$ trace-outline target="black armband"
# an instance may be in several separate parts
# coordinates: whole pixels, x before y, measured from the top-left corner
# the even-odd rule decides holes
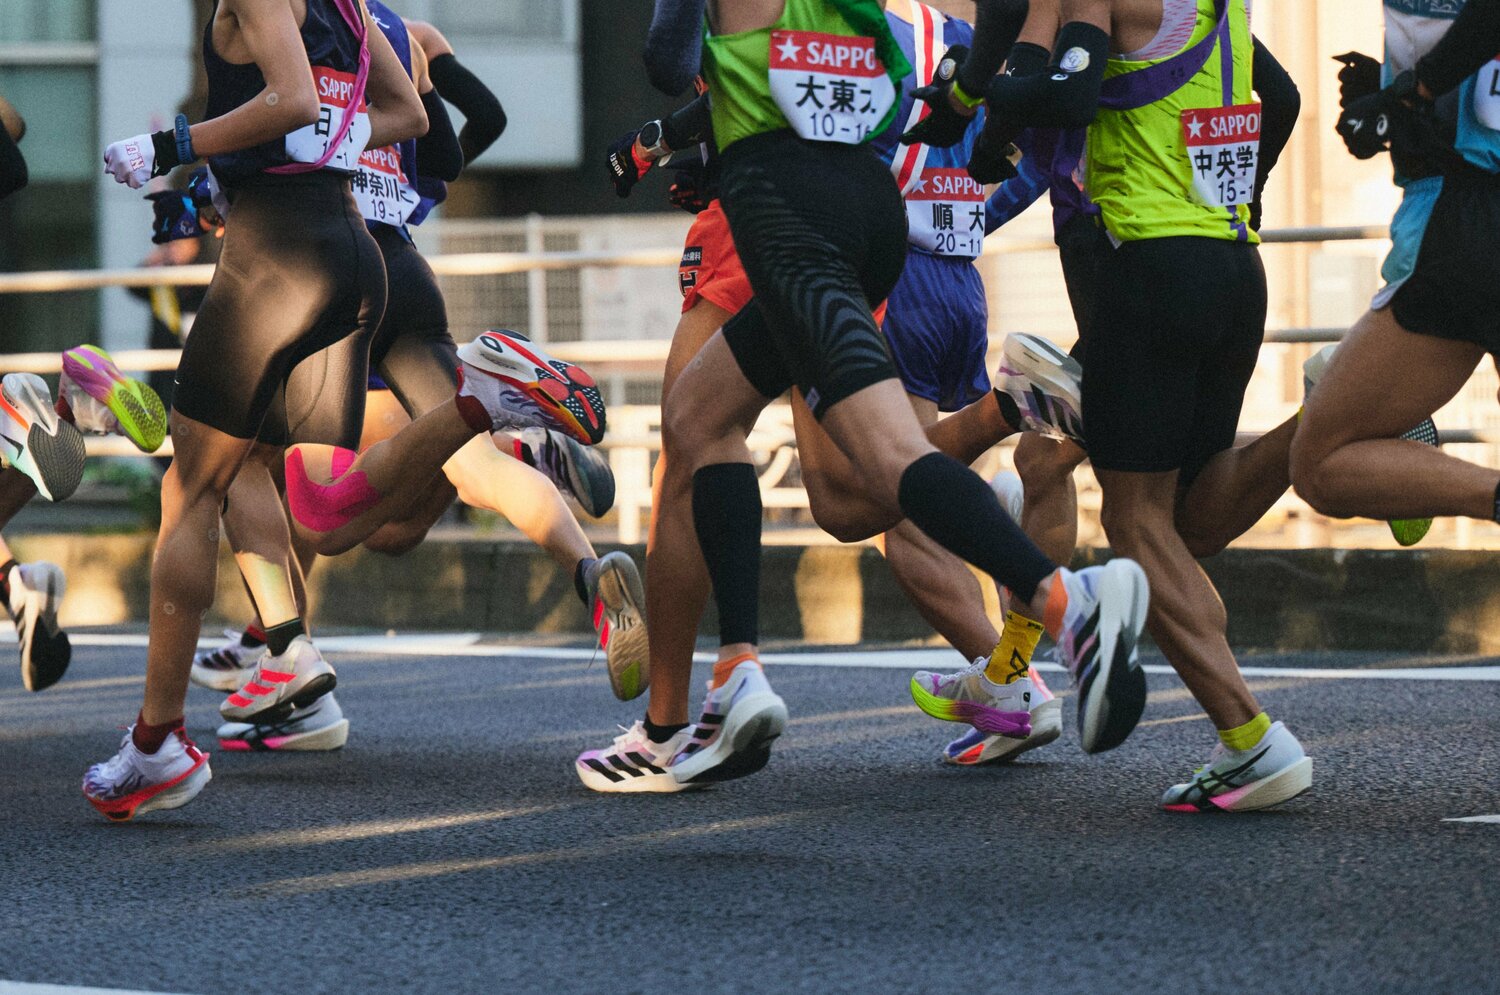
[[[1500,0],[1469,0],[1438,43],[1417,62],[1416,77],[1436,98],[1456,88],[1466,79],[1494,58],[1500,50]]]
[[[1029,76],[996,76],[984,89],[985,99],[994,111],[1021,125],[1068,128],[1083,127],[1091,123],[1097,111],[1108,53],[1108,34],[1100,28],[1083,22],[1070,22],[1059,32],[1053,60],[1041,73]]]
[[[469,70],[460,63],[452,53],[445,53],[429,60],[429,74],[438,93],[445,100],[453,104],[465,116],[465,124],[459,135],[459,141],[467,164],[484,152],[503,132],[507,124],[507,117],[498,99],[491,90]]]
[[[1043,46],[1024,42],[1014,45],[1006,61],[1006,74],[1013,76],[1029,76],[1040,72],[1046,67],[1051,53]]]
[[[429,124],[427,133],[415,141],[418,169],[422,175],[450,182],[456,179],[465,164],[465,157],[442,98],[436,89],[420,96]]]
[[[1014,46],[1026,19],[1029,9],[1028,0],[977,0],[974,33],[968,56],[959,68],[956,80],[957,86],[964,94],[979,95],[992,77],[999,73],[1004,59]]]
[[[669,148],[675,151],[686,149],[711,137],[712,131],[710,95],[705,92],[688,104],[662,119],[662,139]]]

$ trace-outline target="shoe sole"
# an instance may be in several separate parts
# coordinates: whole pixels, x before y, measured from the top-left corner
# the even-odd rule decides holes
[[[341,749],[347,742],[350,724],[347,719],[341,719],[330,726],[310,732],[283,736],[272,736],[261,739],[233,738],[219,737],[218,742],[221,749],[234,752],[325,752]]]
[[[1082,425],[1081,377],[1082,371],[1079,363],[1047,340],[1037,336],[1014,333],[1007,337],[1002,347],[1001,370],[996,387],[1003,396],[1010,397],[1006,388],[1009,378],[1007,372],[1018,374],[1035,385],[1024,393],[1030,393],[1037,406],[1049,413],[1048,422],[1057,420],[1055,410],[1046,397],[1037,396],[1036,386],[1054,402],[1060,400],[1071,427],[1055,427],[1050,425],[1041,433],[1052,438],[1079,441],[1080,431],[1073,427]],[[1065,378],[1057,376],[1055,369],[1061,367],[1073,376]],[[1010,421],[1010,412],[1003,412]]]
[[[1031,735],[1022,741],[1003,737],[992,737],[956,757],[944,754],[944,761],[959,766],[977,766],[1010,763],[1026,752],[1048,745],[1060,738],[1062,730],[1062,702],[1055,698],[1044,703],[1031,712]]]
[[[49,432],[41,421],[33,419],[28,426],[25,449],[17,454],[13,462],[17,468],[33,480],[43,497],[54,502],[64,500],[75,492],[82,476],[86,455],[83,436],[74,425],[58,417],[46,419],[55,423],[55,432]],[[5,377],[4,393],[6,402],[19,412],[29,405],[40,411],[53,412],[51,396],[40,378],[16,374]]]
[[[1117,559],[1106,564],[1101,582],[1096,661],[1093,670],[1082,679],[1079,689],[1078,720],[1082,747],[1086,753],[1099,753],[1115,748],[1125,741],[1138,723],[1145,707],[1147,695],[1146,678],[1137,658],[1137,644],[1146,619],[1149,597],[1149,587],[1144,571],[1133,561]]]
[[[336,674],[330,671],[311,678],[292,695],[256,712],[242,714],[219,712],[225,721],[255,724],[273,724],[288,719],[294,708],[305,708],[335,689],[337,682]]]
[[[87,345],[68,350],[63,354],[63,372],[97,401],[104,404],[115,418],[127,438],[143,452],[152,453],[161,447],[167,433],[167,416],[163,402],[154,390],[144,383],[124,376],[108,354],[96,347]]]
[[[1286,803],[1311,789],[1313,764],[1311,758],[1304,756],[1301,760],[1269,777],[1258,780],[1235,790],[1210,798],[1211,808],[1201,808],[1193,804],[1163,805],[1165,811],[1194,813],[1220,811],[1237,813],[1261,810]]]
[[[1026,710],[1006,711],[970,701],[955,701],[937,696],[922,686],[915,675],[909,685],[911,695],[918,708],[927,715],[941,720],[966,723],[983,732],[1022,740],[1031,733],[1030,712]]]
[[[679,782],[669,771],[659,774],[641,771],[634,776],[622,771],[622,780],[612,781],[606,776],[586,765],[575,762],[575,769],[582,784],[591,790],[602,793],[673,793],[694,789],[694,785]]]
[[[140,815],[155,811],[179,808],[186,805],[194,799],[212,779],[209,757],[205,753],[202,762],[175,780],[164,785],[132,794],[125,799],[108,802],[97,801],[85,792],[85,796],[93,806],[112,822],[127,822]]]
[[[599,609],[604,617],[595,619],[596,631],[602,621],[607,620],[609,627],[605,648],[607,668],[613,693],[622,701],[634,700],[649,687],[650,673],[649,636],[643,611],[644,591],[637,569],[626,553],[617,551],[605,555],[601,560],[597,593]],[[627,611],[634,617],[625,618]]]
[[[593,445],[602,439],[606,426],[606,413],[602,398],[592,377],[581,368],[555,360],[530,342],[507,335],[503,342],[498,336],[488,335],[501,344],[499,348],[482,344],[485,334],[459,348],[459,357],[463,362],[501,381],[514,401],[534,414],[538,426],[558,431],[584,445]],[[566,388],[569,397],[591,391],[594,395],[578,402],[581,411],[575,412],[566,406],[565,400],[553,397],[538,379],[538,369],[545,371]],[[497,353],[514,352],[531,369],[519,371],[515,366],[492,359],[486,351],[492,349]],[[583,409],[592,410],[598,423],[591,427],[584,424]]]
[[[45,591],[29,591],[18,629],[23,685],[28,692],[38,692],[56,684],[65,673],[71,659],[71,644],[66,633],[59,628],[57,622],[57,611],[65,589],[65,583],[60,570],[48,570]],[[48,642],[61,647],[62,662],[56,673],[46,680],[42,680],[35,667],[36,631],[39,624]]]
[[[720,734],[714,742],[700,751],[674,764],[669,771],[679,783],[703,784],[730,780],[756,773],[768,763],[772,743],[784,732],[789,718],[784,701],[773,692],[764,692],[746,698],[730,710]]]
[[[567,453],[566,458],[570,489],[586,514],[597,519],[608,513],[613,507],[616,496],[616,481],[608,462],[597,451],[585,446],[566,434],[558,433]]]

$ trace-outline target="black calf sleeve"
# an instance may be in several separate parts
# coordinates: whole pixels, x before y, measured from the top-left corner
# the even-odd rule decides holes
[[[1031,602],[1040,583],[1055,570],[1055,566],[1028,538],[1017,523],[1006,514],[990,487],[976,474],[956,460],[935,451],[912,462],[900,476],[898,502],[908,518],[941,546],[990,575],[1024,601]]]
[[[720,621],[720,644],[758,643],[758,605],[761,547],[762,508],[757,476],[751,464],[723,463],[704,466],[693,474],[692,509],[695,529],[709,571]]]

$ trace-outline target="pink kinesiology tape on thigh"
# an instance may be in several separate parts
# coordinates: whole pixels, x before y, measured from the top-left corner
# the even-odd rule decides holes
[[[317,532],[329,532],[345,525],[376,504],[382,496],[369,484],[366,474],[361,471],[346,473],[357,457],[356,452],[335,447],[331,462],[332,483],[321,484],[310,479],[305,468],[303,454],[299,448],[293,448],[286,460],[286,478],[288,505],[298,523]]]

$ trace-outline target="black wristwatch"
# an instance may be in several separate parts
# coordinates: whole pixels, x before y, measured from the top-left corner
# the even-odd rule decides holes
[[[664,157],[672,151],[664,142],[663,128],[661,120],[654,120],[643,125],[638,134],[637,140],[648,156],[654,159],[659,159]]]

